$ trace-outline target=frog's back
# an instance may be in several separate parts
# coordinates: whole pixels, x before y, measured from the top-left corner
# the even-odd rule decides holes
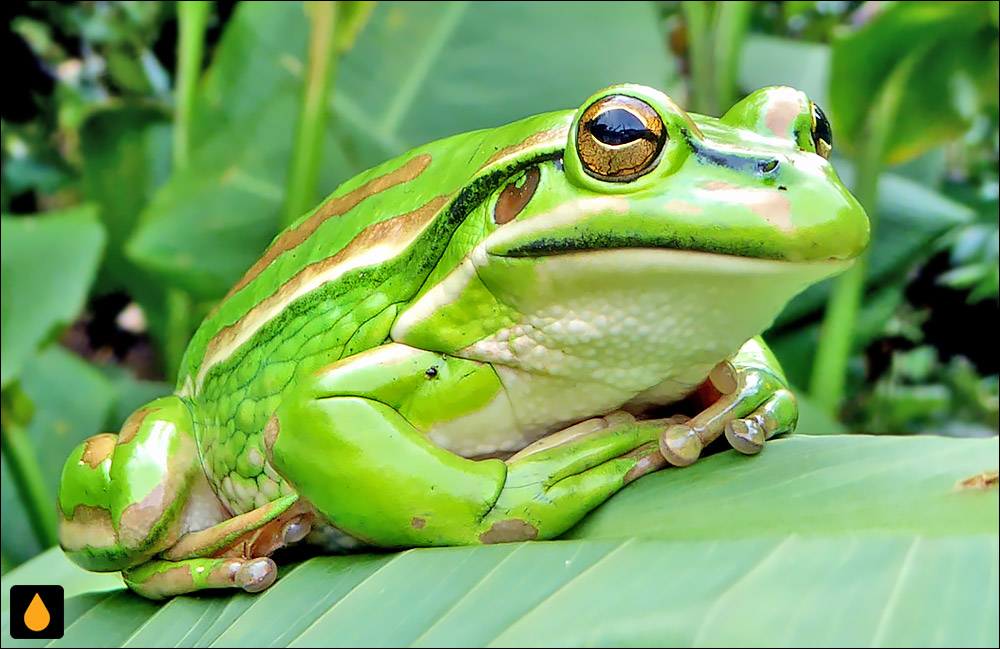
[[[417,292],[442,255],[456,226],[497,184],[490,176],[506,176],[508,165],[517,165],[527,151],[550,150],[564,140],[571,112],[545,114],[504,127],[460,135],[423,146],[350,179],[310,213],[281,233],[200,326],[186,352],[176,390],[191,406],[205,470],[214,489],[231,509],[240,513],[284,495],[291,488],[265,463],[261,435],[265,424],[297,377],[384,342],[396,315]]]

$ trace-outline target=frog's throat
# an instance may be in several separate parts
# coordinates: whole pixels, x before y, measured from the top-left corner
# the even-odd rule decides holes
[[[788,301],[808,285],[848,268],[850,260],[792,262],[658,248],[606,249],[564,253],[542,257],[503,257],[490,254],[482,243],[454,271],[424,293],[399,316],[391,331],[392,340],[474,359],[522,367],[533,372],[550,372],[553,355],[528,368],[525,359],[498,354],[505,331],[537,339],[546,339],[551,349],[565,350],[587,344],[574,334],[560,340],[561,332],[585,332],[593,349],[606,346],[602,341],[614,340],[638,354],[630,362],[646,363],[650,349],[665,347],[661,338],[672,330],[684,330],[688,347],[717,362],[769,326]],[[486,351],[486,341],[493,339],[499,344]],[[665,365],[672,360],[667,354],[661,359]],[[623,344],[622,335],[632,338]],[[539,328],[539,336],[529,333]]]

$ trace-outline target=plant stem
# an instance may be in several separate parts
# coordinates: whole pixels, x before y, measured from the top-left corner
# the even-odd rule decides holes
[[[57,522],[53,506],[53,499],[46,486],[35,451],[21,424],[16,422],[4,405],[0,418],[2,429],[0,436],[3,454],[12,475],[13,482],[18,486],[17,492],[23,504],[27,518],[38,542],[44,549],[58,544]]]
[[[207,0],[177,2],[179,29],[173,137],[173,171],[180,172],[188,166],[190,151],[190,127],[194,111],[195,92],[201,72],[204,50],[205,33],[212,2]],[[184,290],[171,287],[166,294],[166,310],[167,316],[164,349],[165,372],[168,377],[176,376],[190,332],[191,298]]]
[[[173,164],[175,172],[181,170],[187,166],[189,155],[190,124],[194,109],[195,90],[200,76],[204,47],[204,36],[211,5],[209,0],[197,0],[177,3],[179,29],[173,139]]]
[[[191,334],[190,329],[192,306],[191,296],[184,290],[177,288],[169,288],[166,294],[166,320],[164,348],[164,362],[167,379],[172,379],[176,377]]]
[[[336,40],[335,35],[337,4],[331,1],[313,1],[307,3],[311,25],[308,58],[301,107],[295,130],[291,160],[286,187],[285,205],[283,209],[282,224],[287,226],[304,213],[313,205],[322,159],[323,142],[328,116],[326,99],[333,90],[336,67]]]
[[[728,2],[719,2],[716,7],[715,25],[713,31],[714,59],[714,95],[715,103],[713,115],[720,114],[738,100],[736,82],[739,59],[748,25],[753,3],[748,1],[740,0]]]
[[[864,289],[867,255],[862,255],[851,268],[835,280],[822,324],[809,389],[811,400],[828,415],[834,416],[844,397],[849,357],[852,349],[854,329]],[[899,109],[905,89],[917,62],[927,49],[922,47],[900,62],[887,79],[869,111],[866,131],[859,140],[864,143],[857,148],[855,196],[868,213],[872,230],[876,228],[878,183],[884,164],[888,143],[888,136]]]
[[[713,54],[713,36],[711,27],[713,8],[711,3],[700,1],[689,1],[680,3],[686,26],[691,72],[691,104],[695,112],[706,114],[715,114],[716,100],[714,95]]]

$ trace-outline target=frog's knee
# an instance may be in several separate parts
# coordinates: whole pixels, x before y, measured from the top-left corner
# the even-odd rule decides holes
[[[57,510],[59,524],[58,531],[60,544],[70,557],[80,565],[89,568],[94,564],[89,559],[94,550],[107,552],[117,544],[117,537],[112,521],[109,498],[110,490],[109,470],[118,435],[101,434],[90,438],[75,448],[64,465],[60,484]]]
[[[191,433],[191,418],[186,406],[176,397],[168,397],[152,402],[129,417],[118,435],[104,434],[90,438],[74,449],[63,468],[58,499],[59,532],[60,544],[72,560],[89,570],[119,570],[142,562],[172,544],[179,534],[181,513],[194,472],[199,468],[196,444]]]

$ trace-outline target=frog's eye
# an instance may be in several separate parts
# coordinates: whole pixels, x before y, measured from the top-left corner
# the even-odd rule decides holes
[[[832,130],[830,124],[822,110],[814,103],[810,102],[812,118],[812,128],[811,133],[813,142],[817,153],[825,159],[829,159],[832,148],[833,141]]]
[[[612,95],[598,100],[586,109],[581,116],[577,132],[577,150],[584,169],[588,175],[603,181],[616,182],[630,182],[653,169],[667,138],[663,121],[655,109],[642,100],[626,95]]]

